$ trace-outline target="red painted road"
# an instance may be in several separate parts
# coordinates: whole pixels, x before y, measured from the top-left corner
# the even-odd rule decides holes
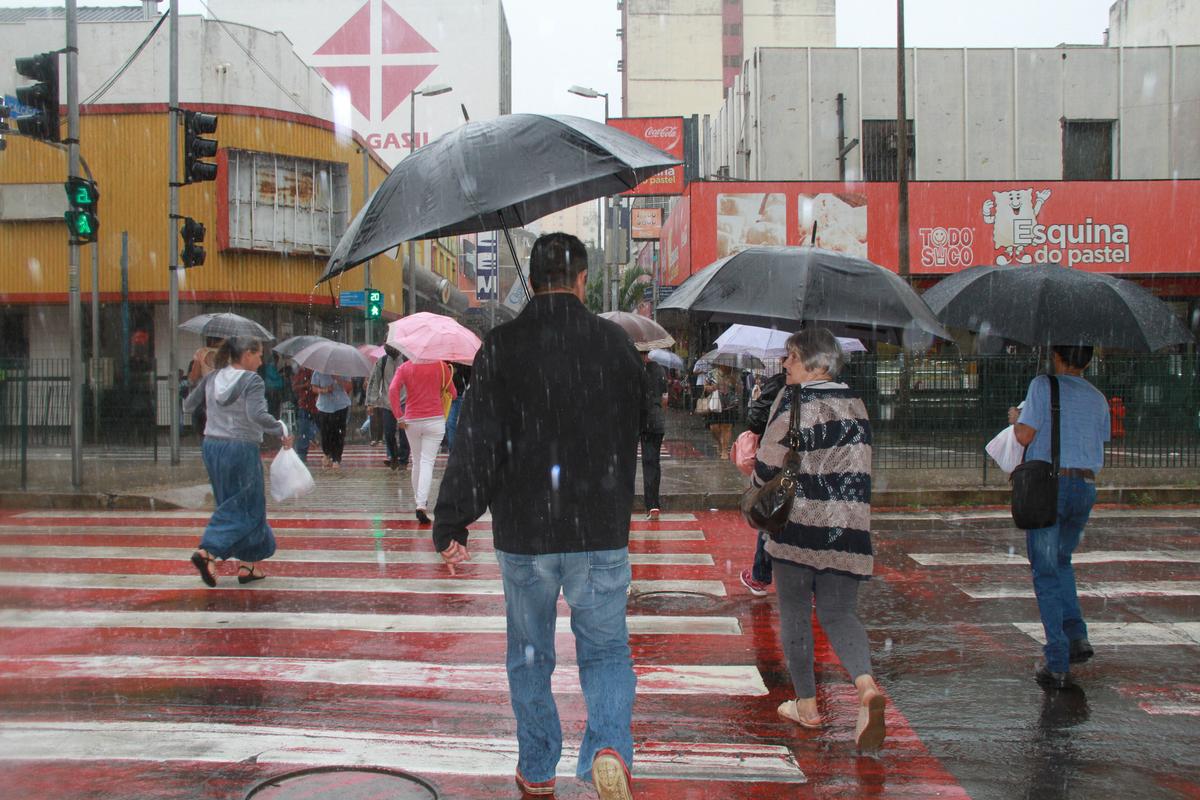
[[[294,672],[322,665],[411,662],[453,669],[476,667],[503,678],[504,636],[498,632],[440,630],[439,625],[479,623],[504,616],[501,596],[370,591],[370,582],[446,578],[437,564],[403,563],[404,555],[430,552],[426,538],[407,538],[416,524],[399,518],[280,519],[275,524],[281,556],[313,551],[377,552],[382,561],[271,561],[270,580],[240,588],[224,568],[219,591],[204,588],[186,560],[205,516],[123,513],[73,517],[36,513],[0,516],[0,547],[63,547],[61,554],[25,557],[9,549],[0,558],[0,735],[4,798],[235,798],[266,777],[311,764],[407,756],[445,798],[515,798],[509,763],[495,754],[515,737],[506,691],[462,683],[401,682]],[[753,536],[733,513],[723,512],[682,521],[636,522],[635,530],[702,533],[699,540],[633,540],[631,553],[649,556],[711,556],[711,564],[635,564],[634,581],[719,581],[727,594],[707,603],[634,596],[629,613],[652,622],[677,617],[734,621],[732,633],[650,632],[633,635],[633,655],[640,671],[671,667],[748,667],[768,692],[705,690],[686,683],[668,693],[641,693],[635,709],[635,737],[647,755],[634,766],[638,798],[955,798],[967,795],[909,727],[903,707],[888,705],[889,736],[879,759],[858,757],[853,750],[854,692],[823,639],[818,643],[820,700],[829,725],[822,733],[803,730],[776,718],[775,707],[791,695],[778,639],[775,598],[751,599],[736,578],[753,553]],[[691,777],[654,777],[654,748],[677,748],[694,760]],[[576,689],[558,694],[567,743],[578,742],[586,710]],[[402,618],[425,622],[406,632],[338,627],[350,615],[370,615],[369,624]],[[278,589],[284,581],[334,579],[352,591]],[[746,781],[737,757],[758,755],[770,777]],[[476,563],[464,571],[468,580],[499,580],[495,563]],[[591,787],[560,778],[560,798],[592,797]],[[574,672],[571,636],[559,636],[560,671]],[[224,621],[263,613],[264,626],[230,631]],[[113,588],[73,587],[69,581],[123,575]],[[808,783],[791,783],[779,756],[795,761]],[[227,659],[243,672],[211,674],[214,659]],[[471,545],[481,557],[491,551],[491,538],[480,536]],[[905,575],[891,568],[882,580],[904,582]],[[122,548],[120,558],[101,557],[112,547]],[[174,559],[157,556],[163,549],[179,551]]]

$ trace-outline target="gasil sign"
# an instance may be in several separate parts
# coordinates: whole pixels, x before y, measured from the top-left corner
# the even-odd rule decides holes
[[[681,160],[684,160],[683,133],[683,117],[667,117],[665,118],[622,118],[610,119],[608,124],[634,136]],[[679,165],[663,171],[645,180],[634,189],[623,194],[629,195],[677,195],[683,192],[685,185],[683,165]]]

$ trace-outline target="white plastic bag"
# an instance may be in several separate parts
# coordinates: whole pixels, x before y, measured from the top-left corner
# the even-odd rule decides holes
[[[302,496],[312,491],[315,487],[315,482],[307,467],[292,448],[280,450],[270,465],[269,474],[271,495],[276,502]]]
[[[713,413],[720,414],[723,410],[722,402],[719,395],[719,391],[714,391],[709,395],[708,402],[708,409],[709,413]]]
[[[1024,455],[1024,448],[1020,445],[1015,436],[1014,427],[1010,425],[1003,430],[984,447],[987,453],[1005,473],[1010,473],[1022,462]]]

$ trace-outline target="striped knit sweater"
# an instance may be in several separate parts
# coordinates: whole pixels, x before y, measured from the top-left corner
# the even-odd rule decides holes
[[[786,440],[793,397],[799,397],[798,432],[803,443],[799,450],[801,467],[796,500],[784,530],[771,536],[765,547],[770,556],[820,571],[831,571],[867,579],[873,572],[873,553],[870,534],[871,431],[864,402],[843,384],[830,382],[788,387],[777,400],[759,448],[753,482],[758,487],[778,473],[787,452]]]

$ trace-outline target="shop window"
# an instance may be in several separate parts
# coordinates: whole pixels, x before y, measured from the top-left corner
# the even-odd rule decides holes
[[[271,153],[230,149],[228,155],[229,248],[262,252],[329,256],[349,222],[349,185],[347,164],[284,156]]]
[[[1113,180],[1113,146],[1115,122],[1111,120],[1063,120],[1063,180]]]
[[[864,181],[893,182],[898,179],[897,164],[897,148],[898,138],[895,118],[885,120],[863,120],[862,139]],[[915,174],[915,127],[912,120],[907,121],[908,178],[912,179]]]

